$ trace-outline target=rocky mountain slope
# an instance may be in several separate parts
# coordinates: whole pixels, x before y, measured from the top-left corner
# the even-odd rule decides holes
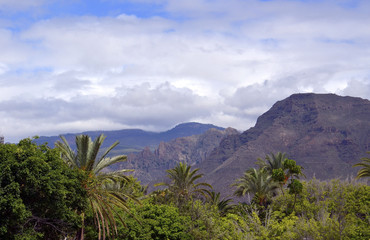
[[[165,170],[175,167],[177,163],[182,162],[192,165],[200,163],[205,160],[214,149],[219,146],[220,143],[225,137],[240,134],[237,130],[230,128],[223,130],[212,128],[202,134],[185,137],[177,138],[168,142],[161,142],[157,148],[153,151],[148,147],[147,147],[139,153],[132,153],[128,155],[128,161],[123,163],[118,164],[112,168],[115,169],[135,169],[133,175],[139,179],[143,184],[156,183],[160,181],[166,174]]]
[[[255,126],[238,135],[231,135],[222,140],[219,146],[203,161],[196,165],[206,176],[204,180],[213,185],[215,189],[224,193],[231,193],[230,185],[236,178],[240,178],[245,170],[255,166],[256,158],[264,158],[266,154],[281,152],[285,152],[289,158],[296,160],[298,164],[304,167],[304,172],[308,178],[316,177],[320,179],[343,178],[354,175],[357,170],[351,166],[359,161],[370,149],[370,101],[365,99],[350,97],[343,97],[332,94],[295,94],[278,102],[268,111],[259,117]]]

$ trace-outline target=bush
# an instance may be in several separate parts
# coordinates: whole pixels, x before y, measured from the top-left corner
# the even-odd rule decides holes
[[[126,213],[121,213],[124,218],[127,225],[126,227],[121,225],[119,229],[118,239],[137,240],[155,239],[160,240],[180,240],[193,239],[189,233],[188,225],[191,217],[181,216],[177,207],[166,205],[156,205],[146,201],[142,206],[134,205],[131,206],[132,213],[137,219],[134,218]]]

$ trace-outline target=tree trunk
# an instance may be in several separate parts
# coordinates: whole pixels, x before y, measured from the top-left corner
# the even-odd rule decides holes
[[[294,212],[296,202],[297,194],[295,194],[295,196],[293,206],[293,210]]]
[[[80,229],[78,231],[76,235],[75,240],[84,240],[84,213],[81,213],[82,225]]]

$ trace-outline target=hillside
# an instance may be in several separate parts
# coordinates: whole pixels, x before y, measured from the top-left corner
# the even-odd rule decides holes
[[[296,160],[298,164],[304,167],[304,172],[308,178],[315,177],[319,179],[342,178],[353,176],[357,169],[352,168],[352,165],[358,162],[370,148],[370,101],[365,99],[350,97],[343,97],[332,94],[295,94],[278,102],[268,111],[259,117],[255,126],[240,134],[226,137],[214,151],[202,162],[196,165],[205,173],[205,179],[219,191],[226,193],[231,193],[230,186],[236,178],[241,177],[243,172],[248,168],[255,166],[257,158],[263,158],[267,153],[286,152],[289,158]]]
[[[175,167],[177,163],[182,162],[192,165],[199,163],[205,160],[214,149],[219,146],[220,143],[225,137],[240,134],[237,130],[230,128],[223,130],[212,128],[204,133],[185,137],[177,138],[168,142],[161,142],[157,148],[153,151],[148,147],[138,153],[132,153],[128,155],[128,161],[115,166],[110,170],[119,169],[135,169],[133,175],[139,179],[144,184],[159,182],[166,174],[165,170]]]

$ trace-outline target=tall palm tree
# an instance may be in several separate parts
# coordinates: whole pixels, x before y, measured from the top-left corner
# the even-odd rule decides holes
[[[233,185],[237,187],[237,189],[234,193],[234,195],[239,196],[243,196],[248,193],[254,194],[254,197],[258,199],[258,202],[261,206],[265,204],[268,197],[275,191],[278,186],[277,182],[274,182],[271,175],[263,168],[256,169],[254,168],[250,168],[252,169],[246,170],[242,178],[236,180],[236,181]]]
[[[129,212],[129,208],[125,201],[131,196],[119,194],[113,186],[116,182],[128,180],[128,178],[123,174],[129,170],[123,170],[111,172],[102,172],[103,169],[115,163],[119,162],[126,161],[127,157],[123,155],[112,157],[106,157],[109,153],[119,142],[117,141],[109,147],[107,149],[102,155],[99,155],[99,151],[102,144],[106,137],[102,134],[93,141],[91,139],[88,135],[80,135],[75,138],[77,151],[73,151],[64,136],[61,136],[62,142],[58,141],[55,144],[58,149],[60,149],[62,158],[71,168],[75,168],[85,172],[87,176],[87,181],[82,183],[87,191],[90,205],[94,215],[94,220],[98,228],[98,233],[99,239],[104,239],[111,234],[112,227],[117,234],[116,222],[114,216],[115,211],[114,207],[117,207]],[[84,239],[84,225],[77,234],[77,239]],[[84,213],[80,214],[84,224]],[[120,219],[122,222],[124,225],[124,221]],[[111,186],[109,184],[109,183],[114,184]]]
[[[363,168],[358,171],[356,178],[361,178],[370,177],[370,158],[363,157],[365,158],[361,158],[362,162],[358,163],[352,166],[355,167],[361,167]],[[368,151],[367,154],[370,154],[370,151]]]
[[[168,187],[169,191],[173,193],[176,201],[178,205],[181,205],[189,200],[193,197],[199,195],[199,194],[205,196],[210,195],[209,189],[212,189],[212,186],[207,183],[203,182],[197,182],[197,180],[203,177],[203,174],[197,174],[198,169],[191,170],[191,166],[190,166],[185,163],[180,162],[175,168],[167,170],[168,176],[171,180],[170,184],[164,183],[155,184],[158,186],[164,185]]]

